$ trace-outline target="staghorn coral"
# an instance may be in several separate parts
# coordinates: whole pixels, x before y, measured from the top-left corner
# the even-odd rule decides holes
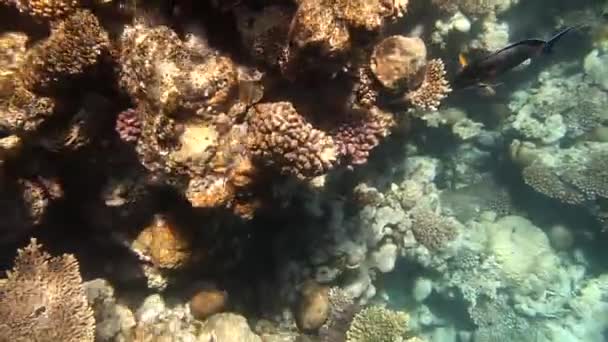
[[[389,342],[401,340],[408,341],[410,332],[408,328],[409,316],[407,313],[394,311],[378,306],[372,306],[363,309],[354,316],[352,323],[347,332],[346,337],[346,342]]]
[[[379,145],[382,139],[389,135],[391,130],[396,124],[394,119],[391,114],[383,111],[376,107],[369,109],[354,109],[349,112],[343,121],[335,130],[332,134],[339,148],[340,155],[345,159],[347,164],[354,165],[358,165],[366,163],[372,149]]]
[[[440,249],[456,237],[457,233],[455,226],[448,221],[437,214],[425,208],[415,208],[412,212],[412,231],[416,240],[430,250]]]
[[[0,340],[5,341],[52,341],[81,342],[94,341],[95,327],[95,321],[92,310],[88,304],[82,285],[82,280],[77,259],[72,254],[67,254],[57,257],[52,257],[41,249],[41,245],[37,243],[36,239],[31,239],[30,245],[19,250],[12,271],[7,272],[7,277],[5,281],[0,283]]]
[[[87,10],[80,10],[53,26],[50,37],[28,51],[27,57],[20,69],[20,73],[26,87],[31,90],[45,90],[58,86],[68,79],[81,75],[98,62],[101,56],[109,47],[109,40],[108,36],[93,13]]]
[[[289,102],[278,102],[274,103],[263,103],[255,105],[249,113],[248,123],[250,127],[249,146],[255,159],[267,165],[273,166],[285,174],[293,175],[302,179],[310,178],[324,174],[336,165],[338,160],[338,148],[332,137],[315,128],[301,116]]]
[[[15,6],[20,12],[25,13],[31,16],[48,20],[56,20],[72,13],[80,7],[80,0],[2,0],[4,3]]]
[[[409,91],[404,98],[417,108],[424,110],[436,111],[440,104],[441,100],[447,96],[451,91],[449,84],[445,77],[446,72],[443,62],[439,59],[435,59],[428,61],[424,79],[421,85],[416,89]]]
[[[419,38],[415,37],[413,38],[401,36],[392,36],[386,38],[375,46],[371,58],[370,67],[375,77],[384,87],[394,91],[409,89],[413,89],[420,84],[424,76],[427,52],[424,42]]]

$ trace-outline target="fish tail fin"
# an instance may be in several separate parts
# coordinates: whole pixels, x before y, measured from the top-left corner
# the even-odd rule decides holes
[[[578,28],[575,26],[571,26],[564,29],[563,29],[557,33],[547,41],[544,45],[542,52],[546,54],[548,54],[552,52],[554,44],[564,35],[572,30]]]

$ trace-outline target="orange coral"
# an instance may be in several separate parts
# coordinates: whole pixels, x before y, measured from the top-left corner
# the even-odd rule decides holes
[[[166,215],[159,214],[154,216],[150,225],[144,228],[133,242],[131,247],[145,258],[149,258],[152,263],[159,268],[172,269],[178,268],[184,266],[189,260],[191,256],[191,252],[189,240],[189,236]]]
[[[95,321],[93,312],[87,301],[82,284],[78,261],[73,255],[67,254],[57,257],[52,257],[41,249],[41,245],[37,243],[36,239],[31,239],[30,245],[19,250],[12,271],[7,272],[7,279],[0,282],[0,341],[54,341],[77,342],[93,342],[95,335]]]
[[[411,104],[420,109],[436,111],[440,103],[451,91],[449,83],[445,77],[446,73],[443,62],[438,58],[428,61],[424,80],[418,88],[407,93],[406,98]]]

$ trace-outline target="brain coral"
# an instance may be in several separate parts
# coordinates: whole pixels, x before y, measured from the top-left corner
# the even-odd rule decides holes
[[[19,250],[12,271],[7,272],[7,277],[4,282],[0,281],[0,341],[54,341],[77,342],[94,342],[95,322],[92,310],[89,306],[84,292],[78,262],[73,255],[65,254],[59,257],[53,257],[41,250],[41,246],[33,238],[28,246]]]
[[[88,68],[97,63],[101,54],[109,47],[109,39],[107,34],[100,25],[99,21],[93,13],[87,10],[81,10],[76,12],[57,24],[53,25],[50,37],[31,49],[28,54],[21,68],[21,76],[27,88],[32,90],[43,89],[57,85],[68,77],[80,75]]]
[[[298,113],[290,102],[277,102],[275,103],[264,103],[256,105],[250,112],[248,122],[251,130],[249,145],[254,157],[265,164],[275,167],[283,173],[293,175],[302,179],[310,178],[324,174],[337,164],[338,147],[330,136],[315,128]]]

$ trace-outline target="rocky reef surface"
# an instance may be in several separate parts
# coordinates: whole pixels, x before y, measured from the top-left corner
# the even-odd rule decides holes
[[[608,9],[607,1],[475,0],[0,0],[0,268],[6,273],[0,277],[0,341],[249,342],[467,342],[523,341],[604,342],[608,337],[608,164]],[[550,36],[567,25],[578,27],[556,43],[553,53],[517,67],[489,88],[451,89],[460,54],[474,60],[519,39]]]

